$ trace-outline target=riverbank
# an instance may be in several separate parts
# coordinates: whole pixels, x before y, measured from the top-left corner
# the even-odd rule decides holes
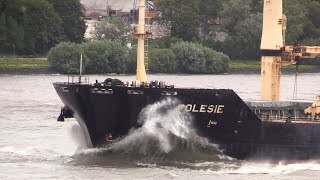
[[[261,72],[261,65],[260,61],[254,61],[250,60],[246,61],[240,60],[233,60],[235,61],[231,61],[230,64],[229,74],[260,74]],[[320,66],[318,65],[299,65],[298,68],[298,72],[301,73],[320,73]],[[294,65],[289,65],[287,66],[283,66],[281,69],[281,73],[284,74],[291,74],[296,72],[296,66]]]
[[[50,69],[50,66],[46,58],[0,58],[0,74],[13,74],[17,75],[22,74],[52,74],[57,73]],[[261,70],[261,65],[259,61],[244,61],[236,60],[230,62],[230,68],[228,74],[260,74]],[[299,65],[299,73],[320,73],[320,65]],[[286,66],[282,67],[282,74],[288,74],[295,73],[296,70],[294,65],[289,65],[291,66]]]
[[[46,58],[0,58],[0,74],[49,74],[54,73],[50,68],[49,64]]]

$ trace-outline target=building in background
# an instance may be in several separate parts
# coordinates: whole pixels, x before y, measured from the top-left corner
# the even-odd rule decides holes
[[[96,21],[99,21],[110,18],[113,16],[119,16],[123,18],[128,23],[132,24],[134,30],[134,25],[138,20],[138,8],[139,0],[80,0],[84,7],[85,18],[87,22],[87,31],[85,35],[86,38],[89,39],[93,37],[94,29]],[[146,25],[148,31],[152,32],[152,38],[156,38],[164,36],[170,34],[170,28],[160,25],[156,22],[152,22],[157,15],[157,9],[153,1],[147,1],[146,18]]]

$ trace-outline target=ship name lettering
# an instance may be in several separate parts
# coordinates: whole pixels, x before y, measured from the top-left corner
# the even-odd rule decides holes
[[[221,114],[223,113],[224,105],[219,104],[217,105],[205,105],[201,104],[203,105],[191,104],[185,104],[187,105],[182,105],[184,106],[186,111],[188,112],[201,113],[208,113]]]

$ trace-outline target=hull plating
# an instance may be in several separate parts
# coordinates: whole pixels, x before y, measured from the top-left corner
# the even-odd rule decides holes
[[[320,139],[319,124],[273,122],[261,121],[259,118],[242,100],[233,90],[225,89],[190,89],[168,88],[138,88],[123,86],[99,86],[58,83],[54,83],[55,88],[62,101],[70,110],[79,123],[85,135],[90,146],[97,147],[107,144],[112,139],[121,138],[128,134],[130,129],[141,127],[142,124],[138,122],[139,115],[143,109],[149,105],[168,98],[172,99],[177,102],[175,106],[180,106],[192,116],[192,125],[199,136],[206,137],[210,142],[218,144],[220,148],[228,155],[241,159],[250,157],[289,158],[305,159],[317,156],[317,152],[319,149]]]

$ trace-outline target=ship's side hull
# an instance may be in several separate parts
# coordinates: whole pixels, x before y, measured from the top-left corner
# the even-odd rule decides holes
[[[234,91],[226,89],[189,89],[167,88],[143,88],[121,87],[104,87],[98,86],[55,83],[54,86],[63,103],[71,110],[88,138],[88,143],[95,147],[107,143],[106,139],[106,135],[110,133],[114,136],[125,136],[131,128],[140,126],[137,122],[139,114],[144,107],[167,98],[177,99],[180,104],[184,106],[185,110],[191,113],[193,117],[193,125],[199,135],[207,138],[212,142],[218,143],[227,142],[231,143],[236,142],[254,143],[258,137],[261,123],[260,119],[254,114],[251,110],[237,95]]]
[[[274,122],[262,121],[255,114],[241,99],[233,90],[225,89],[191,89],[169,88],[138,88],[123,86],[102,86],[71,84],[55,83],[54,86],[63,103],[68,107],[78,122],[87,138],[88,144],[94,147],[102,146],[108,142],[108,135],[112,133],[112,137],[122,137],[126,135],[131,128],[142,126],[137,122],[142,109],[149,105],[167,98],[176,99],[193,117],[193,125],[198,135],[208,138],[210,142],[217,143],[222,150],[228,155],[241,159],[250,157],[265,158],[287,158],[304,159],[314,157],[319,149],[318,142],[320,124]]]
[[[264,159],[287,160],[298,160],[315,159],[320,158],[320,133],[319,131],[320,127],[320,123],[290,122],[292,123],[282,122],[271,122],[263,121],[260,127],[259,137],[256,142],[252,143],[236,142],[230,143],[226,142],[222,142],[220,147],[224,149],[226,154],[233,155],[237,155],[233,157],[257,159]]]

